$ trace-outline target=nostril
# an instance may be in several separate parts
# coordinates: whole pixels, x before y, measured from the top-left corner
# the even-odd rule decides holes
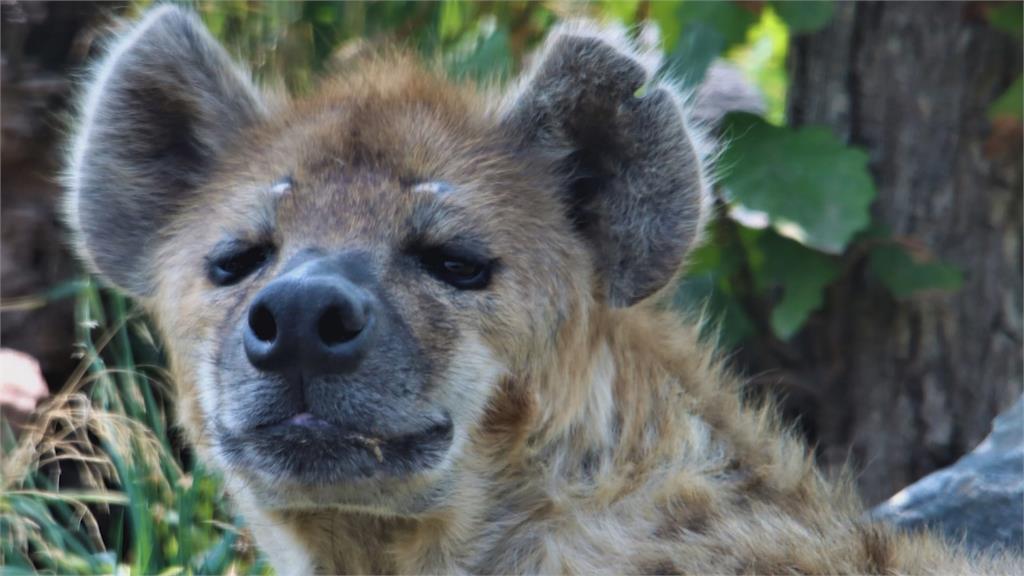
[[[355,320],[346,316],[339,306],[329,306],[320,317],[317,328],[319,336],[322,342],[330,346],[350,341],[358,335],[362,329],[362,326],[352,320]]]
[[[250,311],[249,320],[250,329],[257,339],[263,342],[273,342],[277,335],[277,325],[273,315],[267,307],[263,305],[258,305]]]

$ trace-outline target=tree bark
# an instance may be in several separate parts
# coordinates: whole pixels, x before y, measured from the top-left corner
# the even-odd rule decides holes
[[[868,274],[862,257],[844,281],[830,290],[824,308],[796,339],[800,367],[785,374],[813,392],[792,395],[788,402],[800,410],[827,466],[852,462],[865,501],[876,503],[932,470],[948,465],[984,438],[994,416],[1020,396],[1022,388],[1022,153],[1020,129],[997,131],[986,117],[987,108],[1021,72],[1020,43],[987,25],[980,5],[953,3],[836,3],[834,20],[821,32],[793,39],[789,116],[791,125],[825,125],[869,154],[878,192],[873,208],[875,221],[884,224],[894,236],[919,245],[964,272],[964,284],[958,292],[896,301]],[[756,370],[778,369],[760,359]]]
[[[77,268],[68,249],[58,211],[61,189],[58,181],[74,74],[93,46],[94,32],[122,7],[120,3],[84,2],[53,3],[4,1],[0,13],[0,76],[2,151],[0,155],[0,186],[3,208],[0,212],[0,315],[0,345],[28,353],[38,360],[53,391],[59,389],[78,362],[74,355],[73,299],[68,298],[32,303],[23,302],[73,278]]]

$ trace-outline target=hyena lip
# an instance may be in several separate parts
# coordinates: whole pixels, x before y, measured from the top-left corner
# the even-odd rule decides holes
[[[427,470],[441,462],[452,443],[454,427],[449,417],[414,430],[391,433],[377,433],[344,427],[306,413],[301,413],[272,424],[260,426],[240,434],[227,434],[221,438],[220,444],[228,461],[235,465],[256,471],[263,476],[309,484],[337,484],[377,477],[402,477]]]

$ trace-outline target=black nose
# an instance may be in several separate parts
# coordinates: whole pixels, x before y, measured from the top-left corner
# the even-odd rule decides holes
[[[355,367],[370,342],[374,326],[375,299],[369,291],[351,282],[343,274],[309,274],[300,269],[272,281],[256,297],[250,307],[244,327],[244,347],[249,361],[259,370],[308,376],[347,371]]]

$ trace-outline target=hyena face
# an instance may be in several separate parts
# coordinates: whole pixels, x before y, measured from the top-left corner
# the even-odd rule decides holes
[[[482,412],[492,386],[533,351],[513,348],[542,339],[570,304],[561,291],[580,292],[576,278],[586,278],[585,256],[557,202],[546,192],[558,183],[546,170],[535,174],[484,113],[455,91],[418,72],[391,61],[387,77],[375,69],[347,81],[365,83],[363,89],[333,89],[330,100],[304,105],[241,133],[242,146],[213,171],[194,210],[181,211],[157,257],[155,308],[162,324],[171,334],[179,378],[193,381],[207,437],[220,462],[271,486],[287,483],[318,485],[326,493],[319,500],[359,499],[358,484],[365,479],[375,492],[381,479],[442,479]]]
[[[193,17],[170,7],[154,11],[116,44],[90,89],[73,149],[68,207],[83,256],[100,274],[149,305],[166,339],[186,430],[202,451],[268,507],[345,506],[400,514],[424,509],[442,496],[469,451],[488,404],[503,381],[527,386],[540,368],[558,365],[556,343],[568,326],[582,325],[602,308],[633,305],[668,284],[697,233],[705,189],[700,157],[674,92],[650,82],[654,63],[630,49],[620,33],[597,34],[584,27],[563,27],[548,40],[534,65],[501,104],[423,71],[405,57],[381,57],[324,86],[315,96],[298,102],[270,104],[250,85]]]

